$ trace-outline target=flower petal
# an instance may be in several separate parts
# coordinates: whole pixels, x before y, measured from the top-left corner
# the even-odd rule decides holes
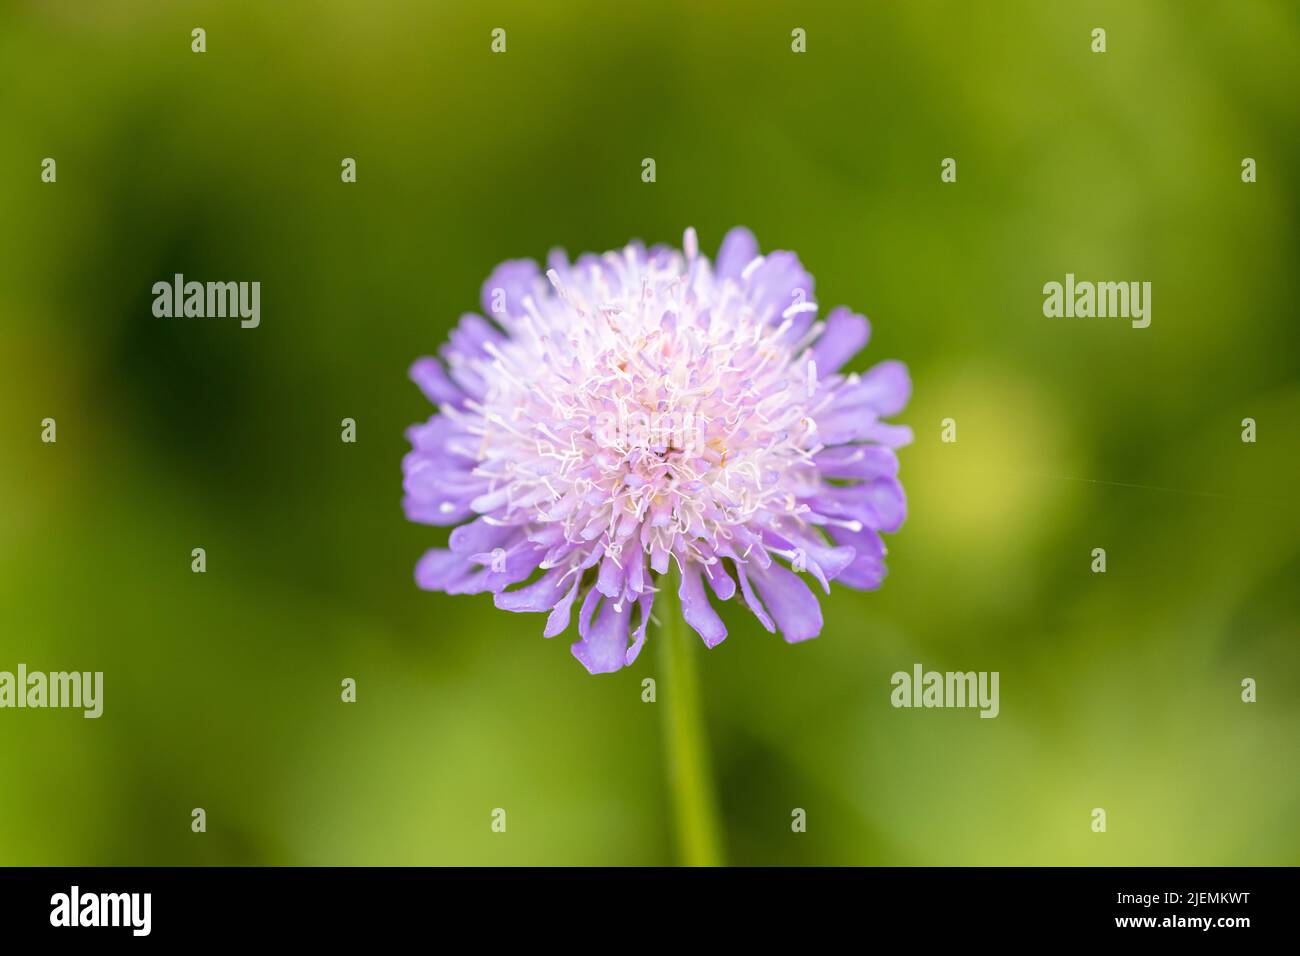
[[[450,404],[460,407],[465,399],[465,394],[450,378],[442,364],[435,358],[426,356],[417,360],[409,369],[409,376],[434,405]]]
[[[886,575],[885,555],[886,551],[884,543],[877,531],[867,528],[856,531],[836,526],[829,529],[830,536],[840,545],[851,548],[854,553],[854,560],[836,579],[838,583],[860,590],[873,590],[879,587]]]
[[[549,616],[543,634],[547,638],[551,638],[567,630],[571,619],[571,609],[576,597],[581,579],[580,575],[574,575],[574,579],[569,591],[556,603]]]
[[[415,581],[421,589],[433,591],[446,591],[449,586],[454,586],[471,574],[474,569],[464,557],[445,549],[429,549],[418,561],[415,568]]]
[[[724,238],[717,257],[715,273],[718,279],[739,281],[742,271],[759,253],[758,243],[753,234],[746,228],[738,226],[730,230]]]
[[[802,641],[818,636],[823,625],[823,619],[819,601],[803,580],[780,564],[773,562],[767,569],[753,568],[754,582],[763,601],[775,620],[784,639],[790,643]]]
[[[839,371],[842,366],[866,345],[870,337],[870,324],[864,316],[854,313],[846,307],[838,307],[829,313],[825,321],[825,328],[810,350],[811,357],[815,361],[818,375],[825,376]]]
[[[755,615],[768,632],[774,633],[776,629],[774,623],[761,602],[755,594],[746,571],[747,563],[740,561],[736,561],[736,568],[741,591],[746,604]],[[753,568],[757,565],[749,565]]]
[[[526,314],[522,303],[525,297],[531,295],[536,298],[544,288],[539,267],[535,261],[530,259],[516,259],[502,262],[482,285],[481,302],[484,313],[499,321]]]
[[[720,560],[714,564],[705,566],[704,572],[711,588],[721,601],[727,601],[732,599],[736,592],[736,584],[724,567]]]
[[[571,645],[571,652],[591,674],[611,673],[627,665],[628,630],[631,602],[619,603],[605,599],[593,626],[588,631],[584,639]]]
[[[727,632],[721,619],[710,605],[701,580],[701,566],[694,562],[689,562],[683,568],[678,595],[680,597],[684,620],[701,636],[706,646],[712,648],[726,638]]]
[[[778,250],[766,255],[762,263],[750,275],[748,281],[749,299],[760,312],[768,312],[769,321],[774,325],[780,324],[787,309],[805,303],[814,303],[814,278],[803,268],[797,256],[791,252]],[[815,319],[815,308],[792,315],[792,325],[784,340],[791,342],[799,340]]]
[[[485,519],[480,517],[469,523],[456,527],[449,536],[449,547],[454,551],[461,554],[470,554],[489,551],[495,548],[505,546],[513,540],[524,540],[520,527],[490,523]]]
[[[899,413],[906,406],[911,394],[911,380],[906,366],[899,361],[888,360],[877,364],[857,378],[851,377],[836,389],[832,406],[835,410],[867,407],[881,417],[890,417]]]
[[[648,589],[636,600],[640,610],[640,622],[637,628],[632,632],[633,642],[626,652],[626,662],[629,666],[636,660],[646,639],[646,633],[652,610],[655,595],[654,591]]]
[[[897,531],[905,519],[907,510],[905,493],[900,483],[894,478],[883,477],[847,486],[823,486],[816,494],[800,500],[817,515],[857,521],[866,527],[887,532]]]
[[[897,456],[891,448],[868,444],[854,444],[829,447],[817,453],[813,459],[823,477],[867,480],[879,477],[896,477],[899,466]]]
[[[539,612],[552,610],[564,596],[563,587],[564,568],[553,568],[535,581],[513,591],[500,591],[494,595],[494,603],[497,608],[515,612]]]

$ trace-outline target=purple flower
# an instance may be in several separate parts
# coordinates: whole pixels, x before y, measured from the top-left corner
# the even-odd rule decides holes
[[[683,251],[634,243],[619,251],[584,255],[571,265],[562,252],[552,252],[545,275],[531,259],[502,263],[482,287],[483,308],[491,319],[465,314],[437,358],[420,358],[410,374],[439,411],[406,433],[413,447],[403,460],[405,512],[411,521],[453,527],[448,548],[429,550],[415,567],[418,586],[451,594],[492,593],[499,609],[546,613],[545,637],[562,634],[577,609],[579,639],[571,651],[592,674],[631,665],[641,651],[662,574],[676,561],[683,617],[711,648],[728,633],[709,598],[742,600],[765,627],[793,643],[817,636],[823,625],[819,601],[803,574],[828,591],[832,579],[857,589],[876,589],[885,575],[882,533],[897,531],[907,512],[895,449],[911,441],[911,429],[882,421],[901,412],[911,393],[906,366],[887,360],[860,374],[841,371],[871,335],[867,319],[841,306],[817,322],[812,278],[790,251],[760,255],[753,234],[740,227],[727,234],[714,264],[699,254],[695,230],[686,230]]]

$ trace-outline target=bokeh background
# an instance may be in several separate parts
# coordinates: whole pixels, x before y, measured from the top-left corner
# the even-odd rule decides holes
[[[875,337],[855,367],[899,357],[913,370],[916,443],[901,454],[911,518],[891,541],[890,576],[879,593],[834,592],[821,639],[791,648],[730,606],[726,643],[698,654],[729,861],[742,864],[1300,864],[1300,567],[1299,444],[1300,15],[1291,1],[754,3],[112,2],[3,2],[0,20],[0,668],[103,670],[106,714],[96,722],[69,711],[0,711],[0,862],[7,864],[666,864],[674,859],[657,707],[639,699],[656,654],[613,677],[589,677],[537,616],[495,612],[488,596],[451,598],[415,589],[413,563],[446,532],[406,523],[399,506],[403,429],[432,412],[405,370],[436,347],[499,259],[619,247],[631,237],[676,243],[691,224],[711,251],[735,223],[803,257],[825,306],[848,303],[872,317]],[[891,709],[889,675],[912,667],[1001,672],[1001,715]],[[179,272],[194,278],[262,281],[262,324],[153,318],[151,284]],[[1153,282],[1153,324],[1043,318],[1041,286],[1065,276]],[[958,183],[940,184],[941,158],[958,159]],[[507,29],[508,53],[489,53],[491,28]],[[340,183],[341,158],[357,158],[359,182]],[[340,443],[341,418],[357,419],[358,444]],[[1107,548],[1108,573],[1089,573],[1092,548]],[[358,703],[339,702],[341,678],[358,680]],[[190,573],[190,550],[207,548],[208,573]],[[958,420],[958,443],[939,442],[942,418]],[[493,807],[508,809],[508,833],[489,831]],[[58,420],[58,444],[39,442],[44,417]],[[207,809],[208,833],[191,833],[191,808]],[[1095,26],[1108,29],[1108,53],[1089,51]],[[1091,832],[1091,808],[1108,810],[1108,833]],[[193,27],[207,29],[208,53],[189,51]],[[57,158],[58,183],[39,182],[45,156]],[[791,808],[807,810],[808,833],[791,833]],[[790,52],[792,28],[807,30],[808,53]],[[1239,440],[1245,416],[1258,420],[1258,443]],[[1258,680],[1258,703],[1239,700],[1245,676]],[[1240,181],[1245,156],[1258,160],[1258,183]],[[656,158],[657,183],[640,181],[642,158]]]

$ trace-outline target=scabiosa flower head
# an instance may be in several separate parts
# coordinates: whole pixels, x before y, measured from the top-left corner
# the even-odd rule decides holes
[[[840,371],[870,337],[866,318],[840,307],[818,322],[812,279],[790,251],[760,255],[754,236],[739,227],[726,235],[715,264],[700,254],[694,230],[686,231],[683,251],[638,244],[570,264],[562,252],[552,252],[545,275],[531,259],[503,262],[482,287],[484,316],[465,314],[439,355],[417,360],[410,374],[439,411],[406,433],[414,449],[403,458],[405,514],[413,521],[453,527],[448,547],[429,550],[415,567],[418,586],[451,594],[491,592],[499,609],[547,613],[545,637],[565,632],[577,607],[576,657],[592,674],[614,671],[637,659],[655,601],[680,601],[684,619],[711,648],[728,633],[707,595],[724,602],[738,596],[766,628],[793,642],[816,637],[823,624],[819,601],[801,574],[828,592],[832,579],[857,589],[875,589],[884,577],[882,533],[898,530],[907,511],[895,449],[911,441],[910,428],[881,421],[902,411],[911,391],[905,365],[884,361],[862,374]],[[678,594],[664,593],[661,578],[674,562],[680,570]]]

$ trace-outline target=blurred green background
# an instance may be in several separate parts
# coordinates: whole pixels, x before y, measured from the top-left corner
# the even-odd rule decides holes
[[[676,243],[691,224],[710,253],[733,224],[803,257],[825,308],[845,302],[872,316],[875,338],[853,367],[899,357],[913,370],[916,443],[901,454],[911,510],[879,593],[834,592],[820,639],[791,648],[730,606],[726,643],[698,654],[729,860],[741,864],[1300,864],[1300,552],[1297,496],[1300,15],[1294,2],[701,3],[6,2],[0,13],[0,668],[104,670],[105,715],[96,722],[69,711],[0,711],[0,862],[7,864],[661,864],[673,861],[658,708],[639,699],[656,654],[611,677],[591,678],[536,616],[495,612],[488,596],[450,598],[416,590],[412,566],[446,532],[407,523],[399,507],[403,429],[432,412],[405,370],[436,347],[500,259],[621,247],[631,237]],[[891,709],[889,675],[913,665],[1001,672],[1001,715]],[[191,278],[262,281],[262,324],[153,318],[150,285],[179,271]],[[1153,323],[1043,318],[1041,286],[1069,271],[1081,278],[1152,281]],[[941,158],[958,159],[958,183],[940,184]],[[358,420],[358,444],[339,442],[341,418]],[[489,53],[491,28],[507,29],[508,53]],[[359,182],[340,183],[341,158],[356,157]],[[1108,573],[1089,573],[1092,548],[1107,548]],[[358,680],[358,703],[339,702],[341,678]],[[190,573],[190,550],[207,548],[208,573]],[[208,833],[190,832],[191,807],[207,809]],[[939,442],[942,418],[958,420],[958,443]],[[44,417],[58,420],[58,444],[39,442]],[[490,832],[492,808],[508,809],[508,833]],[[1108,810],[1108,833],[1090,831],[1092,807]],[[1089,51],[1095,26],[1108,29],[1108,53]],[[1258,680],[1258,703],[1240,702],[1244,676]],[[808,833],[791,833],[791,808],[807,810]],[[658,182],[641,183],[641,158],[656,158]],[[45,156],[58,160],[57,184],[39,181]],[[1239,440],[1245,416],[1258,420],[1258,443]],[[792,28],[807,30],[807,54],[790,52]],[[1240,182],[1245,156],[1258,160],[1258,183]],[[190,29],[202,26],[209,52],[191,53]]]

